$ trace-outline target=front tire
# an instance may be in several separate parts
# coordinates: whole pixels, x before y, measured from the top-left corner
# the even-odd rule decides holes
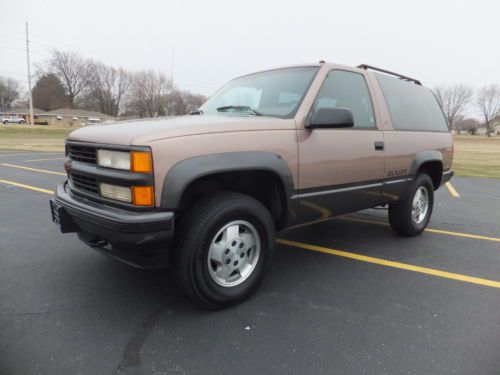
[[[391,226],[394,231],[401,235],[410,237],[420,235],[425,229],[430,219],[432,213],[434,200],[434,187],[430,176],[425,173],[420,173],[414,181],[407,200],[397,203],[389,204],[389,221]]]
[[[260,202],[249,196],[233,192],[218,192],[193,205],[181,219],[174,242],[172,264],[174,277],[181,288],[195,302],[208,309],[216,309],[226,307],[244,301],[256,291],[270,265],[274,248],[275,237],[274,224],[269,212]]]

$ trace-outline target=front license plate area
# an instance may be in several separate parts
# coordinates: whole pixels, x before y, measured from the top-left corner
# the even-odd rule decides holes
[[[71,218],[63,207],[57,204],[54,200],[50,200],[50,204],[52,221],[59,227],[62,233],[72,233],[78,231],[78,226],[73,222]]]

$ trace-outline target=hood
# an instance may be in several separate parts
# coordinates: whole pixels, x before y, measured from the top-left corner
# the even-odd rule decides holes
[[[222,116],[189,115],[191,116],[168,117],[120,122],[107,125],[97,125],[85,127],[74,131],[68,136],[69,140],[76,141],[126,145],[146,145],[151,142],[167,138],[204,134],[241,131],[295,129],[295,123],[293,119],[284,119],[262,116],[243,117],[239,116]]]

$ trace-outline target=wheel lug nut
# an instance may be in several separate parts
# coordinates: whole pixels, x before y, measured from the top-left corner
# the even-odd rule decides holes
[[[227,264],[229,264],[230,263],[230,259],[228,259],[224,262]]]
[[[245,254],[244,253],[240,253],[240,258],[243,258]]]
[[[238,265],[238,261],[236,261],[232,264],[235,266],[237,266]]]

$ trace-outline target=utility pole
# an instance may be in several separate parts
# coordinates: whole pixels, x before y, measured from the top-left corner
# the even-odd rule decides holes
[[[173,115],[172,114],[172,102],[173,88],[174,80],[173,82],[174,63],[174,58],[175,50],[173,47],[172,54],[171,73],[171,83],[170,87],[169,104],[169,116]]]
[[[29,45],[28,28],[28,22],[26,22],[26,41],[27,63],[28,84],[29,94],[29,99],[30,121],[30,125],[34,125],[33,101],[32,92],[31,80],[30,63]]]

